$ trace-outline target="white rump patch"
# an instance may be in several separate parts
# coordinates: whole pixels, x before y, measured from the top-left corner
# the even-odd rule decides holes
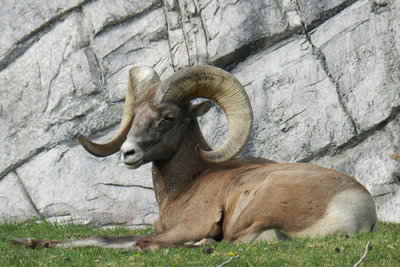
[[[377,220],[375,204],[372,197],[367,192],[358,190],[347,190],[342,192],[341,192],[334,196],[328,206],[323,218],[311,226],[300,232],[291,234],[292,237],[311,237],[322,236],[327,234],[342,233],[354,234],[360,231],[365,232],[378,231],[378,220]]]

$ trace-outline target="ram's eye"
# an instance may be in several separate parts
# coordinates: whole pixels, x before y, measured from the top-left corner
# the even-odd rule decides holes
[[[163,118],[157,123],[157,128],[160,130],[164,130],[171,127],[172,126],[174,121],[175,121],[175,117],[169,116],[167,116]]]
[[[169,122],[174,122],[175,121],[175,117],[171,116],[167,116],[164,118],[162,119],[165,120]]]

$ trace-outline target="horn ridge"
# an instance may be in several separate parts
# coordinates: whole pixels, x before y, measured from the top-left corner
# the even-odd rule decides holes
[[[240,82],[230,73],[216,67],[210,66],[197,66],[184,69],[175,73],[161,83],[156,92],[155,99],[156,103],[172,102],[183,105],[198,97],[207,98],[214,101],[223,109],[228,121],[228,135],[224,142],[220,147],[213,151],[205,151],[199,148],[195,149],[198,157],[202,160],[208,163],[220,163],[225,162],[233,158],[243,149],[250,137],[253,120],[253,115],[250,102],[246,92]]]

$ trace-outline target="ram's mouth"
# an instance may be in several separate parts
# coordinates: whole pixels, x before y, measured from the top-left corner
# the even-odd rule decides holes
[[[136,169],[142,165],[143,163],[142,159],[139,159],[135,161],[129,160],[131,161],[123,161],[123,162],[127,168],[132,169]]]
[[[136,149],[131,148],[126,151],[128,152],[124,152],[124,151],[121,147],[121,162],[123,162],[127,168],[131,169],[135,169],[139,167],[143,164],[143,152],[139,149],[136,148]]]
[[[135,169],[139,167],[143,164],[143,160],[142,153],[134,153],[136,154],[127,155],[121,154],[121,160],[125,165],[127,168],[131,169]]]

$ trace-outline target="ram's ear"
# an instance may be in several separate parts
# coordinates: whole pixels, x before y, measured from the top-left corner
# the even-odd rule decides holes
[[[204,102],[193,104],[195,103],[190,103],[188,108],[187,115],[186,115],[189,120],[190,118],[190,120],[203,115],[208,112],[212,105],[212,101],[206,100],[208,101],[202,101]]]

